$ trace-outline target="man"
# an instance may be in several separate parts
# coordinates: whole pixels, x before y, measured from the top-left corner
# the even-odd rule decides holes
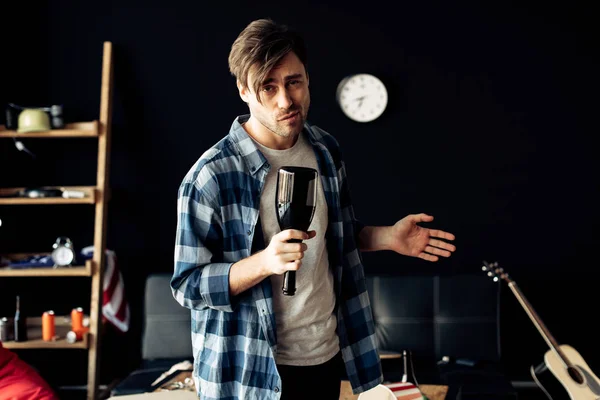
[[[253,21],[241,33],[232,46],[229,58],[230,71],[236,79],[240,97],[248,104],[250,114],[237,117],[232,124],[229,134],[201,156],[184,178],[178,193],[178,220],[175,254],[175,269],[171,284],[174,296],[180,304],[191,309],[195,379],[200,399],[304,399],[312,396],[321,399],[338,399],[342,369],[356,394],[382,383],[381,366],[376,346],[371,309],[366,289],[360,251],[390,250],[431,261],[450,256],[455,247],[441,239],[454,240],[453,234],[421,227],[416,223],[433,221],[433,217],[423,214],[409,215],[392,226],[380,227],[361,226],[354,218],[340,149],[335,139],[323,130],[306,122],[310,100],[305,48],[302,39],[292,31],[267,19]],[[277,169],[283,165],[313,167],[319,172],[316,212],[309,232],[294,230],[279,231],[275,213],[275,190]],[[285,271],[297,271],[297,290],[294,296],[282,295],[282,277]],[[288,243],[288,239],[302,239],[305,243]]]

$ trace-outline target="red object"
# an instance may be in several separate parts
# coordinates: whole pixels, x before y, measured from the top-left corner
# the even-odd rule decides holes
[[[42,337],[44,341],[52,341],[55,336],[55,317],[53,311],[45,311],[42,316]]]
[[[0,341],[0,400],[60,400],[44,379],[30,366],[19,358],[16,354],[3,347]]]

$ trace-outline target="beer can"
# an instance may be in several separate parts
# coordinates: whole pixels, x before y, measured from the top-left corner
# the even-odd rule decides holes
[[[11,328],[10,323],[7,317],[4,317],[0,319],[0,342],[6,342],[10,340],[11,338],[10,339]]]
[[[50,341],[54,340],[55,336],[55,318],[54,311],[50,310],[43,313],[42,318],[42,339],[45,341]]]
[[[72,344],[83,339],[83,335],[90,330],[86,327],[82,327],[84,328],[69,331],[66,336],[66,341],[71,344]]]
[[[84,327],[83,324],[84,313],[83,312],[83,308],[79,307],[78,308],[74,308],[71,313],[71,325],[72,331],[80,330]]]

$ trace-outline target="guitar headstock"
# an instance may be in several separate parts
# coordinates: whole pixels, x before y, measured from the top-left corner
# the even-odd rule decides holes
[[[487,272],[488,276],[492,278],[494,282],[498,282],[501,279],[505,280],[507,283],[511,283],[512,279],[510,278],[508,273],[503,270],[503,268],[500,268],[498,262],[494,262],[490,263],[483,261],[482,271]]]

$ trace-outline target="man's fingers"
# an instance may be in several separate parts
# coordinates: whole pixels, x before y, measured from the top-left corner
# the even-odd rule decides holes
[[[296,260],[300,260],[304,257],[304,253],[302,252],[296,252],[294,253],[286,253],[281,255],[280,257],[283,262],[291,262]]]
[[[449,257],[451,254],[449,251],[440,249],[436,247],[428,246],[427,245],[424,251],[430,254],[437,255],[445,257]]]
[[[300,260],[297,260],[286,263],[285,266],[287,271],[297,271],[300,267],[302,265],[302,261]]]
[[[430,239],[429,241],[429,245],[438,248],[450,251],[450,252],[454,252],[456,250],[456,246],[452,244],[439,240],[435,239]]]
[[[278,254],[293,253],[303,252],[307,250],[308,246],[304,243],[290,243],[284,242],[278,246],[277,251]]]
[[[306,232],[305,232],[298,230],[293,229],[289,229],[283,231],[276,235],[283,241],[287,241],[290,239],[295,239],[304,240],[309,238],[309,237]]]
[[[438,257],[433,255],[422,252],[418,255],[418,257],[427,261],[435,262],[438,261]]]
[[[440,230],[434,229],[430,229],[429,233],[431,237],[435,237],[444,239],[449,240],[455,240],[455,236],[451,233]]]
[[[418,213],[420,214],[414,214],[410,215],[411,219],[415,222],[417,223],[420,222],[429,222],[433,221],[433,216],[423,213]]]

